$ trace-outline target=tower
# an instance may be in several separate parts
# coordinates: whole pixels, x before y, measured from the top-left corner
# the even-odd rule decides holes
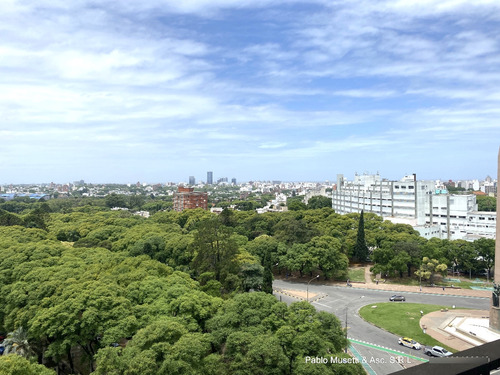
[[[207,183],[208,185],[212,185],[213,183],[213,173],[212,171],[208,171],[207,174]]]

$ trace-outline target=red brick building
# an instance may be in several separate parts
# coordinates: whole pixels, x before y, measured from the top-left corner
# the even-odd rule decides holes
[[[173,200],[173,210],[180,212],[186,209],[190,209],[201,208],[207,211],[208,207],[208,194],[204,192],[194,192],[194,188],[189,188],[180,186],[182,187],[178,187],[178,192],[174,193]]]

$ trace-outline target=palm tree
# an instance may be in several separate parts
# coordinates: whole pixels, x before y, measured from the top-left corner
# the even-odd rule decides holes
[[[26,358],[28,358],[34,355],[34,353],[28,341],[27,331],[23,327],[19,327],[14,331],[7,334],[7,338],[3,342],[5,349],[4,354],[14,353]]]

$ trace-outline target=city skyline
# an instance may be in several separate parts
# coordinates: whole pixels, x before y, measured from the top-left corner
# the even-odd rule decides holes
[[[334,181],[337,174],[378,173],[385,178],[396,180],[415,172],[418,179],[483,179],[488,175],[496,179],[496,164],[500,135],[500,35],[500,3],[486,0],[472,5],[464,0],[425,0],[414,4],[403,1],[358,1],[193,0],[188,2],[148,0],[138,3],[83,0],[69,3],[44,0],[20,3],[12,0],[0,3],[0,20],[4,37],[0,43],[0,114],[0,184],[38,183],[83,180],[96,183],[187,181],[190,175],[201,181],[208,171],[214,171],[214,180],[224,175],[242,181],[260,180],[303,181]]]

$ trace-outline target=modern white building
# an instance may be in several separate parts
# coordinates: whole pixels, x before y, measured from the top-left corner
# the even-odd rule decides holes
[[[338,213],[343,214],[362,211],[374,213],[392,222],[412,225],[425,238],[437,237],[444,239],[463,239],[471,241],[481,237],[490,238],[495,238],[496,230],[496,212],[477,212],[476,195],[449,195],[445,189],[436,189],[436,181],[428,180],[417,181],[416,175],[406,176],[399,181],[390,181],[382,178],[378,175],[365,175],[356,175],[353,181],[346,181],[343,175],[337,175],[337,186],[332,195],[332,208]]]

